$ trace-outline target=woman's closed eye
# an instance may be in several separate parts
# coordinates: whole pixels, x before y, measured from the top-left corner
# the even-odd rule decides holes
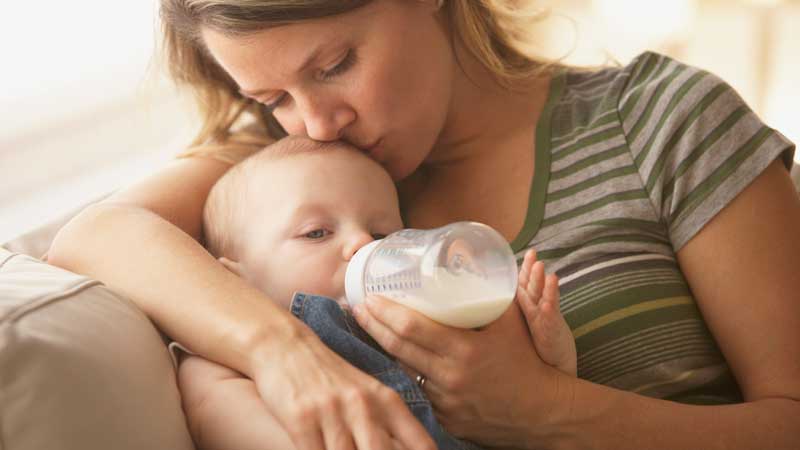
[[[332,68],[325,70],[320,70],[317,76],[318,79],[322,81],[328,81],[344,73],[354,65],[356,61],[355,50],[349,49],[344,55]],[[283,93],[276,99],[272,101],[263,101],[261,102],[268,111],[271,112],[282,105],[287,99],[288,95],[287,93]]]
[[[348,70],[356,63],[356,55],[354,50],[348,49],[342,58],[332,68],[325,70],[321,70],[318,75],[318,78],[323,81],[331,79],[346,72]]]

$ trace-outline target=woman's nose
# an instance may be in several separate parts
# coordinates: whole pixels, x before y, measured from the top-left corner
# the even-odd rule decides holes
[[[320,99],[317,101],[307,101],[303,112],[302,112],[306,135],[312,139],[320,141],[332,141],[340,139],[345,128],[355,120],[356,116],[355,112],[349,106],[342,102],[338,101],[324,101]]]
[[[352,236],[345,246],[344,251],[343,257],[346,261],[350,261],[355,254],[359,249],[373,241],[374,239],[371,234],[364,232],[360,232],[353,236]]]

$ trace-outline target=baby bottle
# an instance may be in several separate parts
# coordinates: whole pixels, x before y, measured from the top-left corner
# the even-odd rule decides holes
[[[514,298],[517,285],[517,266],[512,250],[504,238],[489,226],[475,222],[456,222],[443,227],[429,230],[404,229],[372,242],[359,249],[348,264],[345,280],[346,298],[351,307],[363,302],[367,295],[376,294],[384,296],[413,309],[445,325],[464,328],[475,328],[488,324],[502,315]]]

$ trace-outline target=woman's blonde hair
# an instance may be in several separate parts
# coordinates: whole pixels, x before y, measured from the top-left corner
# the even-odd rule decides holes
[[[264,106],[241,95],[236,84],[208,53],[201,39],[200,30],[205,27],[231,36],[245,35],[274,26],[344,13],[368,4],[374,0],[161,0],[161,12],[164,54],[171,77],[178,85],[190,88],[199,109],[202,126],[188,153],[212,153],[219,148],[238,149],[242,155],[261,147],[271,140],[285,136],[285,132]],[[553,66],[556,62],[537,57],[531,36],[532,25],[547,13],[537,8],[528,0],[445,0],[440,2],[455,39],[459,39],[467,50],[493,73],[501,84],[512,87],[520,80],[528,79]],[[256,127],[249,132],[233,132],[232,127],[246,114],[256,119]]]

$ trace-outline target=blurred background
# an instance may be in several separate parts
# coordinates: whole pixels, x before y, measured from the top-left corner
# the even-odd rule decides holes
[[[119,187],[129,184],[170,159],[191,140],[197,124],[186,99],[182,99],[151,61],[157,36],[156,0],[113,2],[94,0],[60,2],[11,2],[3,7],[0,47],[3,57],[0,97],[0,244]],[[716,73],[733,85],[765,122],[800,143],[800,0],[550,0],[540,2],[552,12],[541,28],[541,46],[552,56],[567,55],[566,62],[581,65],[601,65],[614,61],[625,64],[645,49],[655,50]]]

